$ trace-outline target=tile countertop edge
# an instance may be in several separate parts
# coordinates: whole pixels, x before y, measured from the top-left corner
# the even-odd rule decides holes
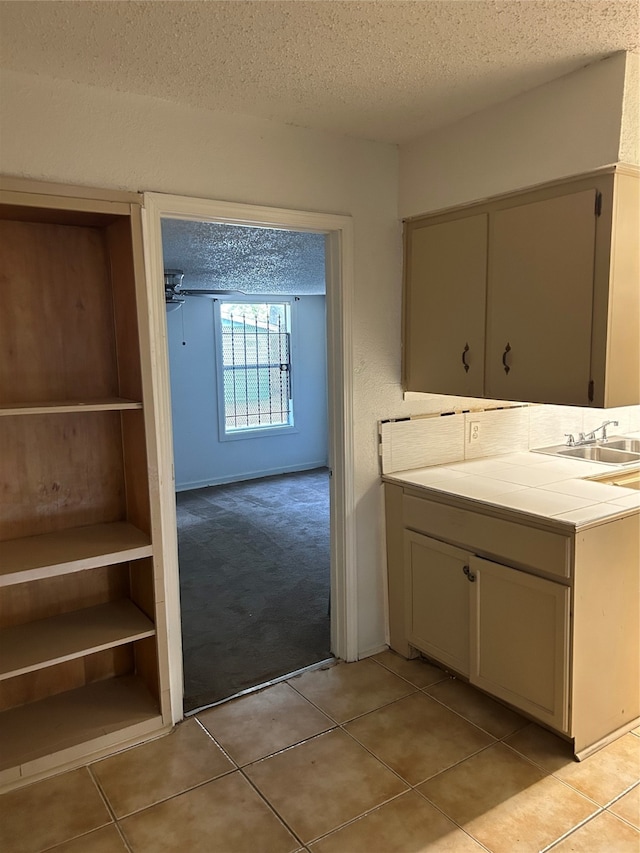
[[[408,470],[393,473],[381,475],[382,481],[398,485],[416,492],[423,497],[452,507],[475,512],[508,521],[523,523],[546,530],[567,535],[615,521],[619,519],[640,514],[640,506],[632,507],[622,507],[610,502],[593,501],[587,508],[595,507],[600,503],[603,514],[583,521],[579,521],[558,517],[565,513],[551,514],[544,514],[511,507],[500,502],[501,494],[484,498],[462,495],[452,491],[448,491],[443,481],[439,480],[436,488],[429,485],[417,483],[406,477]],[[441,465],[409,470],[413,472],[419,470],[423,471],[447,469],[448,465]],[[544,485],[539,486],[522,486],[522,490],[536,491],[544,491]],[[565,478],[577,481],[589,479],[585,475]],[[485,457],[497,462],[501,460],[501,456]],[[503,493],[505,498],[513,495],[513,491]],[[635,491],[628,489],[631,495]]]

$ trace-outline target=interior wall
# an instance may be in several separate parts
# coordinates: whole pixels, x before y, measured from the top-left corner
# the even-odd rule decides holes
[[[624,91],[622,124],[619,159],[623,162],[640,165],[640,55],[635,53],[626,53],[626,67]]]
[[[626,53],[618,53],[611,58],[598,62],[469,117],[400,147],[399,214],[404,218],[591,170],[619,160],[625,81],[628,73]]]
[[[385,637],[383,508],[377,447],[377,420],[403,408],[400,378],[401,232],[397,217],[397,147],[240,116],[208,112],[161,100],[12,72],[3,72],[0,93],[2,171],[9,175],[103,187],[158,192],[353,216],[354,226],[354,426],[358,619],[359,653],[365,655],[383,647]]]
[[[216,351],[214,336],[214,301],[200,297],[186,298],[181,308],[167,314],[167,323],[171,385],[175,478],[177,491],[318,467],[326,465],[328,436],[327,419],[326,330],[325,296],[303,296],[295,303],[292,330],[292,373],[295,432],[221,441],[217,408]],[[277,301],[279,296],[268,294],[268,299]]]

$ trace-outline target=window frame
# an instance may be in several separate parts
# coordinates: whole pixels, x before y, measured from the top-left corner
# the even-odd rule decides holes
[[[218,420],[218,440],[222,442],[272,437],[298,433],[299,429],[295,426],[295,403],[297,383],[297,371],[295,365],[297,358],[297,303],[301,297],[290,295],[257,293],[244,295],[232,294],[227,297],[216,297],[213,302],[214,314],[213,318],[216,378],[216,404]],[[247,427],[231,431],[227,430],[226,421],[224,386],[224,370],[222,340],[221,308],[224,303],[243,304],[287,304],[289,314],[289,325],[290,401],[290,424],[261,425],[256,427]]]

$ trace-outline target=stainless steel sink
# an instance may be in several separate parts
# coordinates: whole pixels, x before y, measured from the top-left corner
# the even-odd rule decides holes
[[[640,453],[640,439],[627,438],[616,436],[612,436],[607,442],[606,447],[614,449],[618,449],[636,453]]]
[[[593,445],[574,447],[567,447],[558,451],[558,455],[583,459],[611,464],[628,464],[640,460],[640,453],[627,451],[622,449],[616,449],[611,447],[611,443],[608,443],[606,447],[599,445]]]
[[[614,466],[640,465],[640,440],[633,438],[627,438],[623,436],[613,436],[605,444],[597,443],[584,444],[575,446],[565,444],[534,449],[534,452],[552,455],[558,457],[580,459]]]

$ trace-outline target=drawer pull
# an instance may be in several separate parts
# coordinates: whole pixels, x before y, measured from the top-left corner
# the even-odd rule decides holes
[[[462,363],[464,367],[465,372],[468,372],[470,367],[466,360],[466,355],[470,348],[467,342],[462,353]]]
[[[463,573],[466,575],[469,582],[475,582],[476,578],[476,575],[472,572],[470,570],[469,566],[464,565],[463,569]]]
[[[510,343],[507,343],[502,357],[502,362],[504,369],[506,375],[510,372],[510,367],[507,362],[507,356],[511,349]]]

